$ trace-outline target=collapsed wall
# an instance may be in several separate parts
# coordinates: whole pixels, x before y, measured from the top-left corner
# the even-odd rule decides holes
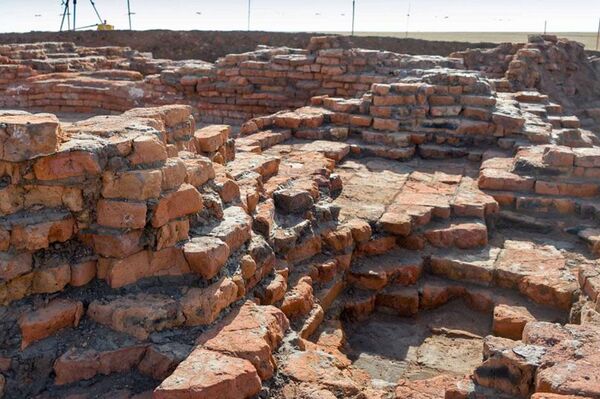
[[[573,41],[561,40],[552,35],[534,35],[529,38],[529,43],[523,44],[505,43],[494,49],[486,50],[470,50],[454,53],[449,56],[462,58],[467,68],[481,71],[490,78],[500,79],[497,85],[499,90],[513,91],[531,89],[536,89],[550,96],[552,100],[558,102],[571,111],[592,118],[597,114],[598,101],[597,95],[600,91],[599,77],[600,73],[600,59],[596,57],[588,57],[582,44]]]
[[[2,46],[3,105],[56,111],[58,115],[0,110],[0,390],[6,397],[241,398],[363,398],[368,397],[431,398],[600,397],[599,385],[589,377],[598,365],[599,286],[598,282],[600,145],[597,136],[546,93],[512,89],[508,82],[469,69],[457,58],[415,57],[384,52],[338,48],[335,40],[315,38],[308,50],[277,48],[226,57],[215,64],[161,60],[123,48],[83,48],[64,43]],[[356,361],[346,340],[349,321],[365,321],[379,311],[403,317],[429,314],[456,299],[493,322],[488,338],[435,324],[426,328],[445,343],[463,340],[477,349],[472,368],[439,365],[434,359],[455,348],[419,343],[418,378],[406,374],[383,381]],[[62,121],[63,112],[112,112],[73,122]],[[195,126],[212,120],[243,121],[235,138],[229,125]],[[573,339],[582,345],[572,351]]]

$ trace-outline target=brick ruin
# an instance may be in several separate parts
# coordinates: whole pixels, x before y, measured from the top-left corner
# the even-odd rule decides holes
[[[547,399],[600,398],[600,226],[600,58],[588,57],[580,44],[546,35],[530,37],[529,43],[455,53],[448,57],[407,55],[355,48],[343,37],[314,37],[307,49],[261,47],[251,53],[227,55],[216,62],[160,60],[128,48],[88,48],[68,43],[0,44],[0,395],[9,398],[380,398],[437,399],[522,398]]]

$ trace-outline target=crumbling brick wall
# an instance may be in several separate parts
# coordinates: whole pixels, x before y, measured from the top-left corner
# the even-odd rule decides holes
[[[0,115],[0,174],[3,178],[0,193],[0,280],[0,302],[6,304],[32,294],[51,293],[63,290],[67,285],[80,286],[89,283],[96,275],[107,280],[111,287],[119,287],[145,277],[189,272],[181,252],[173,247],[187,238],[191,224],[187,215],[202,213],[204,206],[203,196],[214,191],[202,188],[216,177],[211,159],[224,163],[233,158],[233,148],[227,143],[228,127],[205,132],[201,131],[194,137],[195,125],[190,106],[166,106],[161,108],[135,109],[120,116],[96,117],[63,129],[54,115],[7,112]]]
[[[328,38],[314,38],[311,50],[280,48],[265,48],[249,53],[225,56],[214,65],[200,61],[178,62],[151,59],[146,55],[123,49],[95,49],[43,44],[36,50],[23,45],[6,46],[4,53],[15,62],[28,67],[32,77],[7,75],[7,84],[11,77],[15,79],[0,98],[0,104],[4,107],[37,108],[53,112],[121,112],[136,106],[159,105],[169,103],[183,103],[193,105],[195,113],[210,122],[240,123],[251,117],[268,114],[283,109],[307,105],[312,96],[324,95],[355,97],[369,90],[371,84],[395,79],[406,70],[440,67],[460,68],[460,61],[433,56],[416,57],[374,50],[342,49]],[[56,57],[52,51],[62,51],[64,47],[75,52],[73,57]],[[68,75],[55,75],[48,72],[59,72],[70,70]],[[101,72],[108,67],[125,71]],[[28,61],[21,59],[24,52],[28,54]]]
[[[273,48],[264,47],[248,53],[227,55],[213,64],[201,61],[175,61],[159,59],[125,48],[87,48],[61,43],[4,46],[0,51],[8,63],[0,68],[0,90],[0,105],[4,107],[37,108],[53,112],[121,112],[134,107],[179,103],[192,105],[194,114],[208,122],[241,124],[249,118],[307,105],[313,96],[322,95],[337,97],[355,98],[367,92],[373,83],[391,83],[433,68],[477,69],[493,80],[496,90],[506,91],[536,88],[549,92],[552,98],[566,106],[592,98],[597,90],[593,79],[595,72],[582,47],[574,42],[547,37],[528,44],[504,44],[492,50],[473,50],[453,54],[451,58],[432,56],[412,56],[376,50],[351,49],[336,37],[315,37],[307,49]],[[70,71],[65,75],[52,73]]]

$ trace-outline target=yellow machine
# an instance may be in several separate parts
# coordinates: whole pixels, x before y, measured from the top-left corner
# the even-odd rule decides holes
[[[110,31],[114,30],[114,25],[108,24],[107,24],[105,20],[104,23],[100,24],[97,25],[97,30],[100,31]]]
[[[66,22],[68,30],[88,29],[95,27],[99,31],[110,31],[114,30],[114,25],[108,24],[107,21],[102,19],[96,7],[94,0],[89,0],[90,3],[98,19],[99,23],[85,26],[77,26],[77,6],[78,0],[61,0],[61,4],[63,8],[62,18],[60,27],[60,31],[62,31]],[[131,15],[133,14],[130,9],[130,2],[128,0],[127,5],[130,29],[131,29]],[[71,14],[72,16],[72,26],[71,23]]]

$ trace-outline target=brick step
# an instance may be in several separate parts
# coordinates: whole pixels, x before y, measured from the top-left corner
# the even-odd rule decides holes
[[[50,209],[47,208],[35,211],[30,210],[22,211],[6,216],[0,217],[0,251],[8,251],[10,247],[14,251],[33,251],[46,248],[53,242],[64,242],[72,238],[75,233],[75,219],[71,213],[65,209]]]
[[[334,306],[334,303],[338,298],[343,291],[346,285],[346,280],[343,276],[338,274],[330,280],[326,282],[322,282],[314,285],[314,295],[317,299],[319,304],[323,309],[325,311],[327,311]]]
[[[497,334],[504,336],[520,326],[506,326],[512,320],[501,316],[513,310],[526,315],[532,320],[539,320],[564,323],[568,318],[568,309],[558,307],[553,304],[537,303],[519,291],[502,287],[484,287],[464,281],[454,281],[443,277],[424,274],[416,284],[409,286],[398,284],[391,284],[379,290],[363,289],[351,286],[339,297],[337,304],[341,307],[342,316],[357,320],[363,320],[376,311],[394,314],[407,317],[413,316],[421,312],[438,308],[453,300],[461,299],[473,310],[494,315],[495,322],[498,326]]]
[[[232,206],[223,210],[222,219],[197,227],[190,228],[187,224],[183,225],[176,222],[163,233],[164,238],[171,246],[155,251],[134,249],[132,254],[127,253],[120,257],[101,258],[98,265],[97,278],[105,279],[112,288],[118,288],[133,284],[142,279],[148,278],[170,276],[181,276],[193,273],[204,280],[210,280],[218,276],[231,255],[237,251],[252,238],[252,218],[240,207]],[[139,236],[134,236],[135,244],[140,240]]]
[[[78,53],[66,52],[62,52],[54,53],[50,52],[45,54],[48,59],[55,59],[74,58],[80,58],[80,56]]]
[[[582,228],[595,228],[598,224],[597,220],[594,216],[587,217],[583,217],[577,214],[535,213],[528,209],[519,210],[509,209],[503,209],[499,214],[497,221],[497,226],[502,227],[509,227],[511,224],[527,231],[538,232],[546,234],[568,231],[577,231]]]
[[[552,141],[560,145],[571,147],[575,149],[587,149],[593,147],[597,150],[598,145],[600,145],[600,140],[593,131],[579,128],[561,128],[561,129],[552,129]]]
[[[22,337],[21,344],[22,348],[44,340],[77,325],[82,321],[94,321],[120,334],[124,334],[144,343],[163,330],[175,330],[185,327],[207,325],[215,321],[226,308],[245,294],[245,286],[249,286],[254,275],[246,278],[224,276],[213,282],[208,283],[192,276],[164,278],[140,283],[135,287],[111,290],[99,282],[84,288],[64,291],[46,305],[33,306],[27,310],[21,309],[24,316],[19,323]],[[151,293],[139,293],[140,287]],[[202,286],[188,288],[192,284]],[[87,309],[82,305],[89,302]],[[257,272],[262,272],[261,268],[257,268]]]
[[[509,191],[515,193],[529,193],[552,198],[572,197],[581,198],[592,198],[600,196],[600,183],[596,183],[596,179],[590,178],[575,177],[568,175],[536,176],[529,174],[514,172],[507,172],[500,169],[483,169],[479,177],[479,188],[487,192],[491,193],[495,191]]]
[[[574,116],[550,115],[545,119],[552,124],[554,129],[568,129],[579,128],[581,127],[581,123],[578,117]]]
[[[534,216],[529,212],[523,212],[504,209],[500,211],[496,226],[509,228],[514,227],[528,231],[546,234],[550,233],[554,233],[558,230],[563,230],[573,223],[573,218],[568,216],[561,218],[560,216],[548,215],[543,214]]]
[[[522,102],[519,104],[521,109],[526,112],[536,115],[543,118],[547,117],[547,112],[545,104],[531,103],[524,103]]]
[[[477,187],[477,182],[468,177],[464,177],[459,181],[451,181],[429,185],[416,181],[410,181],[401,192],[397,194],[392,203],[387,206],[385,211],[380,217],[375,225],[376,231],[385,234],[389,234],[404,238],[417,239],[430,224],[453,218],[463,218],[467,221],[481,221],[495,214],[498,209],[498,204],[494,198],[480,191]]]
[[[557,248],[551,245],[540,245],[528,241],[506,240],[502,248],[487,246],[479,250],[461,251],[446,250],[433,252],[426,263],[426,269],[429,273],[462,283],[467,283],[487,287],[497,287],[515,290],[535,302],[560,309],[569,310],[579,288],[575,271],[569,269],[566,260]]]
[[[338,162],[342,161],[350,152],[350,145],[343,141],[331,140],[308,140],[294,139],[286,142],[285,144],[292,146],[295,150],[296,148],[300,151],[315,152],[322,153],[326,157],[335,161]]]
[[[405,286],[409,286],[415,284],[421,276],[423,265],[423,260],[421,256],[412,252],[397,248],[382,255],[368,256],[362,256],[353,260],[347,277],[348,283],[360,289],[373,290],[379,290],[390,284],[400,284]]]
[[[496,191],[486,190],[485,192],[496,199],[503,209],[512,210],[519,212],[523,212],[530,215],[548,215],[561,216],[572,215],[594,221],[600,220],[600,199],[587,199],[572,197],[566,197],[520,193],[516,193],[505,191]]]
[[[278,173],[281,160],[280,158],[273,156],[258,154],[251,152],[237,152],[235,159],[227,164],[227,171],[235,180],[239,180],[250,172],[255,172],[265,179],[275,175]]]
[[[452,134],[446,134],[438,132],[426,133],[411,131],[390,132],[369,130],[359,130],[351,132],[349,138],[355,140],[359,140],[366,144],[375,145],[385,145],[386,147],[401,148],[405,148],[414,145],[422,146],[425,145],[442,145],[451,148],[461,149],[470,148],[474,151],[478,149],[490,147],[494,148],[499,145],[499,141],[496,137],[460,136]]]
[[[76,328],[66,328],[46,338],[42,341],[31,344],[29,351],[37,351],[42,350],[49,353],[46,348],[60,348],[53,355],[57,359],[50,359],[53,365],[55,389],[60,390],[60,387],[80,381],[93,379],[97,381],[105,376],[133,372],[148,385],[148,390],[152,388],[169,375],[176,365],[186,357],[192,346],[174,342],[157,344],[142,342],[127,334],[115,331],[95,322],[88,318],[82,320]],[[25,364],[28,360],[19,351],[12,360]],[[38,331],[42,331],[45,327],[38,323]],[[69,342],[69,346],[64,346],[60,342]]]
[[[507,241],[503,248],[486,246],[482,248],[461,250],[453,249],[432,249],[430,255],[396,249],[380,255],[358,257],[353,261],[348,276],[349,284],[359,290],[370,291],[394,290],[395,285],[399,292],[391,296],[397,295],[401,297],[412,295],[410,291],[398,289],[418,283],[423,270],[429,275],[439,276],[458,283],[484,287],[493,287],[514,290],[533,301],[559,309],[569,309],[571,305],[578,287],[575,274],[567,269],[565,259],[555,247],[538,245],[527,241]],[[409,312],[405,307],[401,312]],[[397,306],[388,304],[388,308]]]
[[[216,237],[226,243],[229,247],[230,252],[234,252],[244,245],[251,237],[252,225],[253,221],[251,216],[249,216],[243,208],[238,206],[231,206],[223,209],[223,218],[219,221],[197,227],[191,229],[191,235]]]
[[[367,157],[379,157],[394,160],[403,161],[407,161],[413,158],[417,147],[413,145],[406,147],[389,147],[385,145],[373,144],[366,144],[360,140],[354,139],[350,139],[345,142],[351,145],[351,153],[356,156]]]
[[[491,81],[494,85],[497,92],[502,93],[506,93],[513,92],[512,86],[508,79],[501,77],[496,76],[498,77],[493,77],[492,76]]]
[[[577,233],[578,237],[582,240],[587,244],[589,248],[591,253],[595,255],[600,255],[600,229],[596,228],[588,227],[586,228],[578,229]]]
[[[480,189],[499,190],[507,190],[519,192],[535,192],[539,194],[585,197],[597,196],[600,192],[600,185],[596,182],[600,169],[594,166],[600,157],[600,153],[597,148],[570,148],[563,146],[538,146],[520,148],[515,157],[490,151],[484,155],[484,161],[481,166],[479,178],[479,185]]]
[[[457,146],[434,144],[419,144],[417,147],[417,152],[420,157],[424,159],[438,159],[461,158],[466,158],[472,161],[480,161],[485,150],[477,148],[457,147]]]
[[[320,304],[315,303],[308,313],[303,317],[295,322],[296,323],[292,322],[292,329],[298,332],[299,336],[304,339],[309,339],[317,330],[321,324],[324,320],[325,316],[325,312],[323,308]]]
[[[549,99],[548,95],[541,93],[537,91],[532,90],[530,91],[520,91],[515,94],[514,98],[518,101],[523,104],[546,104]]]
[[[291,130],[287,129],[273,129],[271,130],[267,130],[241,137],[236,138],[235,142],[236,146],[236,151],[249,152],[255,152],[259,153],[275,145],[290,139],[292,136]]]
[[[287,289],[279,306],[288,318],[293,322],[304,319],[311,311],[316,304],[316,300],[314,296],[313,281],[311,277],[307,275],[302,276],[291,276],[288,278]]]
[[[555,116],[563,114],[563,109],[562,105],[556,103],[550,102],[546,105],[546,109],[548,113],[548,115],[553,116]]]
[[[61,386],[92,379],[94,386],[107,376],[119,373],[129,374],[133,378],[144,382],[150,390],[170,375],[180,362],[187,358],[194,345],[193,335],[182,333],[179,339],[169,339],[179,334],[171,329],[167,335],[162,335],[158,343],[140,341],[127,332],[117,331],[87,318],[78,323],[78,329],[67,328],[39,343],[30,343],[32,350],[54,347],[64,348],[59,343],[68,338],[69,346],[67,350],[56,354],[56,360],[50,359],[54,366],[56,390],[62,392],[69,392],[69,386],[62,390]],[[225,354],[249,361],[262,380],[270,377],[274,369],[274,361],[271,356],[271,352],[280,341],[288,325],[288,321],[283,313],[274,307],[260,307],[248,301],[245,305],[232,310],[226,318],[209,329],[197,339],[197,350],[201,350]],[[160,309],[147,309],[148,313],[136,307],[128,312],[126,308],[121,307],[116,309],[120,314],[104,315],[119,324],[127,324],[133,328],[142,328],[141,324],[156,324],[166,314]],[[48,332],[39,318],[33,317],[38,332]],[[143,313],[155,317],[145,323],[140,323]],[[93,305],[89,308],[100,318],[101,311],[97,305]],[[242,329],[248,334],[240,336],[238,332]],[[48,325],[56,327],[57,323],[49,322]],[[19,359],[23,352],[15,352]],[[30,337],[31,328],[25,330]],[[315,330],[319,323],[313,322]],[[181,338],[188,343],[180,343]]]
[[[421,227],[414,231],[410,235],[398,239],[398,244],[405,248],[413,250],[421,250],[427,247],[442,248],[471,249],[486,246],[488,242],[488,230],[485,222],[478,218],[457,218],[453,217],[445,220],[436,220],[431,223]]]
[[[588,246],[591,253],[595,255],[600,255],[600,229],[597,223],[590,223],[589,218],[574,218],[570,216],[539,215],[533,216],[529,213],[515,212],[507,210],[502,210],[499,215],[496,225],[499,227],[512,228],[517,227],[521,229],[544,234],[552,234],[562,232],[566,232],[574,234]]]
[[[494,266],[502,249],[488,246],[482,248],[457,251],[453,249],[449,249],[435,250],[431,255],[426,258],[426,271],[430,274],[446,278],[450,280],[466,282],[483,286],[489,286],[493,284],[494,276]]]
[[[415,143],[417,137],[413,137],[413,134],[408,132],[384,132],[367,130],[363,130],[357,135],[353,135],[354,138],[360,138],[365,144],[380,145],[384,145],[387,147],[395,147],[402,148],[409,147]],[[423,135],[416,135],[423,139]]]
[[[499,321],[496,313],[503,313],[497,307],[524,308],[533,319],[563,323],[567,321],[569,314],[568,310],[560,308],[544,303],[537,303],[521,293],[512,289],[501,287],[485,287],[467,282],[450,280],[444,277],[429,275],[425,275],[416,287],[419,292],[419,311],[435,309],[455,299],[462,299],[472,310],[493,314],[495,323]]]

